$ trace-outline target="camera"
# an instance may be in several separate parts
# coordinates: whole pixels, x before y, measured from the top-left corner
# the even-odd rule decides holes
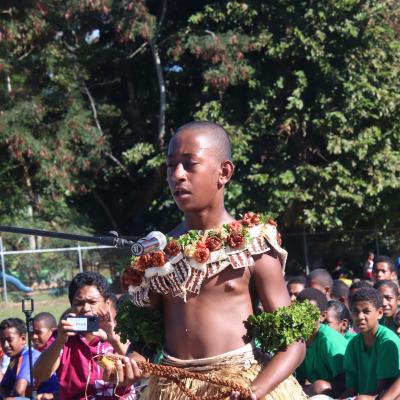
[[[77,332],[94,332],[99,330],[99,324],[98,317],[96,316],[81,316],[79,317],[67,317],[66,320],[73,325],[72,331]]]

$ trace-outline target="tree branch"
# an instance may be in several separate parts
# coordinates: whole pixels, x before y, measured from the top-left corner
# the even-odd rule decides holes
[[[92,193],[95,199],[100,205],[104,210],[109,219],[112,226],[117,232],[118,230],[118,225],[114,218],[113,218],[112,214],[110,210],[104,201],[98,194],[96,191],[92,191]]]
[[[89,99],[93,115],[94,121],[95,119],[96,126],[102,136],[104,135],[100,124],[98,118],[98,116],[96,106],[93,98],[85,82],[83,80],[83,86],[86,94]]]
[[[108,158],[116,164],[125,174],[131,183],[135,185],[136,182],[135,181],[125,166],[112,154],[108,152],[103,152],[104,156]]]

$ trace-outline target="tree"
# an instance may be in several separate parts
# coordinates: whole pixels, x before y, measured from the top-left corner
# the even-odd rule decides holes
[[[4,84],[1,90],[0,153],[3,192],[8,190],[6,198],[0,199],[0,215],[13,222],[30,213],[36,224],[81,228],[85,226],[104,232],[112,227],[124,233],[140,234],[155,227],[167,231],[179,218],[166,189],[163,156],[168,138],[178,126],[193,119],[212,119],[228,128],[233,144],[237,175],[228,190],[229,208],[235,213],[250,209],[266,211],[278,218],[285,231],[347,229],[357,227],[391,227],[400,211],[394,197],[399,188],[400,157],[399,152],[399,9],[394,0],[282,1],[232,1],[174,2],[106,0],[27,1],[10,2],[1,6],[0,60],[1,78]]]

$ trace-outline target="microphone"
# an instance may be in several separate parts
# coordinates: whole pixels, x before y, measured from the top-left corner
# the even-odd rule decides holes
[[[131,251],[134,256],[140,256],[147,253],[154,251],[159,251],[164,249],[167,243],[166,236],[162,232],[158,231],[154,231],[149,233],[146,237],[137,241],[133,243],[131,247]]]

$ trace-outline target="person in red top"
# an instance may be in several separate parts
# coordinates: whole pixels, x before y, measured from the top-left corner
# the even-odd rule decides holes
[[[114,331],[115,326],[112,299],[108,283],[104,277],[94,272],[84,272],[76,275],[69,286],[69,298],[71,305],[71,311],[67,316],[98,316],[100,328],[98,332],[78,333],[73,331],[73,325],[65,319],[61,320],[58,326],[57,336],[54,341],[40,356],[34,367],[34,375],[37,382],[41,382],[49,378],[52,373],[56,372],[59,379],[61,400],[82,400],[88,398],[102,400],[110,400],[122,395],[127,400],[133,400],[135,396],[133,387],[125,387],[104,382],[102,378],[103,370],[97,363],[101,355],[112,353],[125,354],[128,346],[121,343],[119,336]]]

